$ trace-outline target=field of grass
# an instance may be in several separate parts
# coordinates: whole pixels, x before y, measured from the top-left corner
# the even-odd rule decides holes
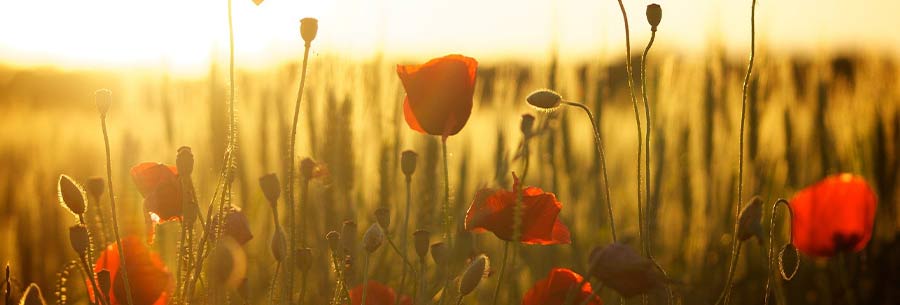
[[[162,72],[30,70],[3,67],[0,76],[0,262],[10,264],[12,297],[17,300],[29,283],[37,283],[49,303],[65,295],[68,304],[89,303],[67,230],[77,222],[59,203],[56,180],[63,173],[82,183],[95,176],[105,178],[105,153],[93,91],[108,87],[114,99],[108,116],[112,167],[121,235],[146,236],[142,198],[128,172],[133,165],[148,161],[175,165],[177,148],[190,145],[195,157],[194,182],[202,213],[214,195],[228,139],[228,67],[211,66],[206,78],[183,78]],[[612,243],[602,177],[589,119],[575,108],[564,107],[552,112],[537,111],[524,102],[527,95],[538,88],[552,88],[568,100],[583,102],[594,111],[604,143],[611,201],[619,241],[639,250],[636,132],[623,61],[560,63],[550,58],[542,62],[482,64],[478,70],[472,116],[460,133],[447,139],[451,207],[456,245],[452,276],[464,271],[464,260],[485,253],[491,260],[489,274],[463,304],[491,304],[505,244],[491,233],[467,233],[462,220],[478,189],[483,187],[512,188],[512,172],[522,173],[520,115],[533,114],[545,129],[529,142],[529,175],[524,183],[555,193],[563,205],[560,218],[572,231],[572,244],[548,246],[521,245],[508,266],[497,304],[518,304],[527,290],[556,266],[586,274],[591,249]],[[743,202],[756,194],[763,199],[763,236],[768,236],[771,205],[830,174],[849,172],[863,176],[877,191],[878,207],[872,240],[863,251],[826,259],[801,256],[799,273],[792,281],[774,280],[772,298],[794,304],[895,304],[900,301],[900,224],[898,170],[900,166],[900,67],[891,56],[856,53],[830,56],[794,56],[760,51],[750,86],[746,130]],[[410,231],[430,230],[432,243],[440,240],[444,181],[440,138],[416,133],[405,124],[402,107],[404,93],[393,60],[347,61],[321,54],[311,58],[299,120],[295,162],[308,156],[327,168],[328,176],[311,181],[304,213],[296,216],[305,225],[313,262],[302,298],[304,304],[327,304],[332,298],[336,279],[325,234],[352,219],[358,226],[357,241],[375,220],[374,212],[379,206],[389,208],[392,220],[388,235],[399,243],[407,190],[399,159],[403,149],[418,152],[418,167],[412,177]],[[657,262],[666,269],[675,302],[683,304],[713,304],[726,283],[737,197],[738,142],[745,57],[714,53],[699,58],[651,53],[647,69],[648,98],[652,107],[651,172],[648,240]],[[234,83],[238,139],[232,203],[248,216],[253,239],[241,248],[246,252],[246,283],[208,302],[269,304],[276,265],[271,248],[274,227],[272,212],[257,179],[273,172],[284,182],[285,154],[300,75],[299,63],[265,71],[243,69],[238,62]],[[762,304],[767,277],[779,271],[767,269],[768,238],[745,241],[734,274],[732,304]],[[386,244],[371,255],[368,277],[411,295],[411,279],[400,289],[402,259]],[[152,247],[175,275],[181,224],[172,221],[158,226]],[[363,281],[362,250],[358,248],[345,278],[353,286]],[[789,220],[780,209],[775,247],[787,242]],[[425,274],[431,283],[438,283],[447,273],[428,257]],[[620,299],[615,290],[597,290],[604,303],[615,304]],[[666,303],[665,289],[650,292],[649,303]],[[94,233],[95,250],[102,249],[111,238]],[[99,204],[91,200],[87,209],[109,209],[105,194]],[[202,296],[215,285],[203,277],[198,287]],[[629,304],[641,303],[640,296],[624,300]]]

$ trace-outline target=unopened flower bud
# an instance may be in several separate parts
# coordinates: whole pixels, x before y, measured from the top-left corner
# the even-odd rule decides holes
[[[523,114],[522,116],[520,125],[520,129],[522,133],[525,138],[530,138],[533,134],[533,127],[535,119],[534,115],[528,114]]]
[[[488,257],[482,254],[474,259],[465,270],[459,283],[458,291],[462,297],[463,296],[470,294],[477,286],[480,282],[482,278],[486,276],[487,271],[489,267],[489,261]]]
[[[271,205],[276,204],[278,199],[280,195],[281,190],[277,176],[273,173],[269,173],[259,178],[259,184],[262,190],[264,195]]]
[[[192,153],[191,148],[187,146],[182,146],[177,150],[176,161],[176,165],[178,172],[180,176],[188,177],[192,175],[194,164],[194,157]]]
[[[72,213],[77,216],[85,213],[86,207],[86,201],[84,197],[84,193],[80,185],[79,185],[70,177],[64,174],[59,176],[58,185],[58,191],[60,203]]]
[[[85,186],[89,195],[95,199],[99,199],[104,192],[105,188],[105,182],[103,178],[99,177],[92,177],[87,180]]]
[[[755,236],[761,239],[762,233],[761,219],[763,202],[758,196],[755,196],[751,199],[750,203],[745,206],[739,215],[739,219],[737,235],[738,240],[745,241]]]
[[[424,259],[428,253],[429,249],[430,237],[430,233],[426,230],[420,230],[413,232],[415,250],[420,259]]]
[[[314,175],[316,167],[316,162],[310,158],[305,158],[300,162],[299,171],[302,177],[307,180],[312,179]]]
[[[318,23],[317,19],[313,18],[304,18],[300,20],[301,24],[300,28],[301,36],[305,42],[307,48],[316,37],[318,29]]]
[[[655,32],[657,29],[657,27],[660,23],[662,16],[662,10],[660,5],[656,4],[651,4],[647,6],[646,12],[646,16],[648,21],[651,26],[651,31]]]
[[[528,104],[541,110],[545,110],[550,111],[555,110],[562,102],[562,97],[557,93],[551,90],[547,89],[540,89],[530,93],[526,99]]]
[[[365,249],[368,253],[372,253],[380,247],[384,241],[385,237],[383,232],[381,228],[378,224],[372,224],[363,236]]]
[[[297,249],[296,258],[298,262],[298,267],[301,272],[305,272],[309,271],[312,265],[313,261],[313,256],[311,248],[306,247],[306,248]]]
[[[430,248],[431,252],[431,255],[436,264],[441,265],[447,263],[448,249],[447,245],[443,242],[438,242],[430,246],[432,247]]]
[[[387,229],[389,227],[391,218],[390,217],[390,211],[388,208],[382,207],[377,209],[376,208],[375,214],[377,222],[383,229]]]
[[[102,116],[106,116],[111,104],[111,91],[107,89],[101,89],[96,91],[95,92],[95,99],[99,112]]]
[[[281,262],[285,255],[286,249],[286,245],[285,236],[283,232],[280,228],[276,228],[275,232],[272,239],[271,248],[273,256],[276,261]]]
[[[417,160],[417,153],[411,150],[406,150],[401,153],[401,169],[404,174],[408,177],[412,175],[415,172]]]
[[[330,250],[334,253],[338,253],[338,252],[340,248],[340,242],[341,236],[339,235],[341,234],[336,231],[331,231],[327,233],[325,237],[328,243]]]
[[[70,243],[74,251],[82,258],[86,257],[88,250],[90,246],[90,240],[88,230],[86,226],[81,224],[73,226],[69,228]]]
[[[614,243],[603,247],[598,247],[593,250],[590,256],[590,267],[589,274],[595,277],[624,297],[628,298],[635,295],[647,293],[663,284],[663,280],[650,260],[642,256],[630,247],[620,243]]]

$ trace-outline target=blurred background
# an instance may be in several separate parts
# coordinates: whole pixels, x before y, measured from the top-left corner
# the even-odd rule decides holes
[[[248,245],[248,303],[266,304],[268,282],[275,268],[269,245],[274,228],[271,212],[256,182],[261,175],[274,171],[283,179],[284,151],[298,85],[303,46],[297,21],[304,17],[318,17],[320,31],[313,43],[297,141],[298,156],[314,158],[329,168],[330,177],[312,186],[314,252],[324,267],[329,255],[322,236],[350,218],[366,229],[377,206],[388,206],[399,220],[405,188],[398,161],[401,150],[415,149],[421,157],[413,184],[413,228],[438,231],[442,184],[439,140],[408,129],[401,112],[404,91],[395,73],[395,64],[419,62],[457,52],[480,61],[472,118],[460,134],[448,140],[452,200],[459,220],[479,187],[511,187],[511,171],[522,171],[515,153],[522,139],[518,127],[521,114],[532,113],[549,128],[531,143],[531,172],[526,183],[556,193],[564,205],[561,218],[573,230],[573,245],[523,248],[504,300],[511,305],[555,265],[583,272],[590,249],[610,242],[599,163],[594,152],[590,123],[582,113],[566,109],[544,114],[527,107],[523,97],[537,88],[553,88],[569,100],[582,101],[594,110],[605,142],[613,207],[621,241],[637,246],[634,116],[626,85],[623,25],[617,1],[419,1],[407,0],[353,1],[265,1],[261,4],[234,0],[236,106],[239,124],[237,203],[248,214],[255,237]],[[196,159],[195,179],[201,204],[212,197],[227,138],[228,33],[225,1],[30,1],[0,1],[0,263],[10,263],[16,291],[35,281],[52,301],[60,290],[60,274],[75,256],[68,244],[66,229],[76,222],[59,206],[55,184],[60,173],[82,181],[105,174],[103,142],[92,92],[103,87],[112,89],[114,100],[109,119],[114,181],[123,231],[138,235],[144,231],[140,197],[127,171],[144,160],[174,164],[177,147],[192,146]],[[853,172],[864,176],[879,194],[875,234],[867,249],[842,261],[804,259],[797,279],[776,283],[782,296],[793,303],[844,304],[847,288],[836,274],[847,272],[854,297],[862,304],[894,304],[900,301],[900,253],[897,173],[900,168],[900,34],[896,30],[900,1],[771,1],[761,0],[757,8],[757,60],[750,88],[745,171],[745,198],[759,194],[768,205],[832,173]],[[672,277],[677,296],[687,304],[712,303],[720,291],[728,265],[736,188],[741,85],[748,57],[750,1],[661,1],[663,17],[647,66],[648,93],[653,114],[651,214],[655,256]],[[747,243],[737,269],[734,303],[761,304],[766,276],[766,241]],[[626,0],[635,68],[650,34],[643,10],[651,2]],[[470,235],[460,231],[464,256],[482,252],[499,261],[503,245],[491,234]],[[179,225],[163,224],[153,246],[172,267]],[[372,278],[396,286],[398,258],[382,250]],[[316,300],[330,299],[331,274],[324,269],[316,273]],[[488,303],[496,279],[489,278],[468,302]],[[70,303],[87,303],[82,286],[69,284],[67,292]],[[779,221],[779,239],[785,242],[787,223]],[[600,296],[612,303],[616,294],[607,289]]]

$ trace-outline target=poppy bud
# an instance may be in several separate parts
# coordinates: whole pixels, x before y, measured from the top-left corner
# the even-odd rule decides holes
[[[86,207],[86,202],[84,198],[84,193],[81,187],[73,179],[64,174],[59,176],[58,185],[58,191],[60,203],[72,213],[76,215],[76,216],[85,213]]]
[[[403,173],[408,177],[412,175],[415,172],[417,160],[417,153],[411,150],[406,150],[401,153],[401,168]]]
[[[551,90],[547,89],[540,89],[530,93],[526,99],[528,104],[541,110],[545,110],[550,111],[554,110],[560,105],[562,101],[562,97],[557,93]]]
[[[312,40],[314,40],[317,34],[318,27],[318,23],[317,19],[313,18],[304,18],[300,20],[301,25],[300,28],[301,36],[305,42],[305,44],[308,48],[310,45]]]
[[[244,245],[251,240],[253,236],[250,230],[250,225],[246,214],[237,207],[232,206],[227,208],[225,218],[223,224],[224,233],[232,238],[240,245]]]
[[[420,230],[413,232],[414,238],[414,243],[416,252],[420,259],[424,259],[428,253],[429,247],[430,232],[426,230]]]
[[[301,272],[307,272],[311,268],[313,261],[313,256],[311,248],[306,247],[306,248],[297,249],[296,258],[298,262],[298,267]]]
[[[443,242],[438,242],[431,245],[431,255],[436,264],[442,265],[447,262],[448,249],[447,245]]]
[[[385,238],[384,234],[380,226],[374,223],[365,233],[363,237],[365,250],[369,253],[372,253],[379,248],[382,244]]]
[[[739,221],[737,235],[738,240],[745,241],[754,236],[761,237],[762,235],[761,219],[763,202],[758,196],[754,196],[748,205],[744,207],[739,216]]]
[[[70,227],[69,230],[70,244],[77,254],[82,258],[86,256],[90,245],[90,240],[88,231],[86,226],[81,224]]]
[[[271,248],[273,256],[277,262],[281,262],[285,255],[286,249],[285,240],[285,236],[283,232],[280,228],[276,228],[272,239]]]
[[[97,273],[97,277],[98,285],[101,291],[105,294],[109,292],[111,287],[111,280],[110,271],[106,269],[103,269],[98,272]]]
[[[95,100],[99,111],[102,116],[106,116],[111,104],[111,91],[107,89],[101,89],[96,91],[95,92]]]
[[[799,269],[800,259],[798,249],[792,244],[786,244],[779,253],[778,257],[779,271],[781,274],[783,279],[789,281],[795,276]],[[793,267],[789,269],[785,268],[786,264]],[[790,270],[790,272],[786,272],[786,270]]]
[[[338,253],[338,251],[340,247],[340,235],[341,234],[336,231],[331,231],[327,233],[325,237],[329,245],[330,250],[334,253]]]
[[[650,260],[640,255],[633,249],[625,244],[614,243],[603,247],[595,248],[590,255],[590,275],[595,277],[624,297],[628,297],[649,292],[663,283],[653,264]]]
[[[105,189],[105,182],[103,178],[99,177],[92,177],[87,180],[85,186],[89,195],[95,199],[99,199],[102,195]]]
[[[387,229],[389,227],[390,221],[390,212],[388,208],[382,207],[377,209],[376,208],[375,214],[377,222],[383,229]]]
[[[191,148],[187,146],[181,146],[177,151],[176,161],[176,165],[179,175],[189,176],[193,175],[192,174],[194,163],[194,157],[192,153]]]
[[[656,4],[651,4],[647,6],[646,12],[646,16],[648,21],[651,26],[651,31],[655,32],[661,20],[662,16],[662,10],[660,5]]]
[[[528,114],[523,114],[522,117],[520,125],[520,129],[525,138],[530,138],[533,134],[533,126],[535,119],[534,115]]]
[[[469,295],[477,286],[483,277],[486,277],[489,264],[489,260],[487,256],[482,254],[476,257],[474,261],[466,268],[459,283],[458,290],[461,296]]]
[[[355,222],[351,220],[348,220],[343,222],[342,230],[340,235],[343,248],[348,253],[352,253],[355,249],[355,239],[357,231],[357,226]]]
[[[277,176],[273,173],[269,173],[259,178],[259,184],[266,198],[270,203],[274,205],[277,201],[280,195],[281,190],[279,184]]]
[[[314,172],[315,172],[316,164],[311,158],[304,158],[300,163],[300,168],[299,166],[300,173],[303,178],[308,180],[312,178],[313,178]]]

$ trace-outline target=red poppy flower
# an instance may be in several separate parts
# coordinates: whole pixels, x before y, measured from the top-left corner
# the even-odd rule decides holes
[[[501,189],[482,189],[476,192],[475,197],[466,215],[465,222],[466,229],[478,233],[488,231],[493,232],[498,238],[509,241],[513,241],[514,227],[514,211],[517,198],[516,192],[521,191],[522,201],[521,242],[527,244],[547,245],[560,244],[567,244],[571,242],[569,229],[558,219],[562,204],[553,193],[547,193],[537,187],[527,187],[523,190],[520,190],[518,178],[514,176],[514,182],[513,191]]]
[[[539,281],[525,294],[522,305],[561,305],[566,304],[566,299],[571,297],[571,304],[603,305],[601,299],[597,296],[592,294],[591,284],[584,280],[582,276],[569,269],[563,268],[554,268],[550,272],[547,278]],[[586,303],[584,302],[590,298]]]
[[[397,65],[397,72],[407,93],[403,106],[405,119],[410,128],[426,134],[437,135],[445,137],[457,134],[465,125],[470,115],[472,107],[477,66],[477,60],[460,55],[448,55],[443,57],[433,59],[422,65]]]
[[[135,235],[121,239],[125,250],[127,268],[132,297],[133,305],[161,305],[166,304],[169,298],[169,291],[173,289],[174,284],[171,276],[157,254],[151,252]],[[95,273],[105,269],[109,271],[111,280],[111,291],[104,291],[109,297],[111,305],[127,304],[124,280],[122,276],[119,252],[116,243],[112,243],[101,254],[94,266]],[[93,293],[89,291],[93,300]]]
[[[394,305],[397,296],[393,289],[374,280],[370,280],[367,284],[368,288],[367,287],[366,305]],[[358,285],[350,290],[349,295],[350,295],[351,305],[361,305],[364,285]],[[399,305],[412,305],[412,300],[406,296],[400,296]]]
[[[866,246],[871,237],[877,204],[876,196],[874,192],[862,177],[849,174],[841,174],[828,177],[821,181],[800,191],[789,203],[792,214],[791,228],[793,244],[802,252],[811,256],[827,257],[843,251],[860,251]]]
[[[175,166],[168,166],[160,163],[146,162],[137,165],[131,168],[130,173],[134,182],[144,199],[144,206],[145,210],[151,213],[151,218],[158,223],[179,219],[182,215],[182,192],[180,183],[177,178],[177,170]]]

